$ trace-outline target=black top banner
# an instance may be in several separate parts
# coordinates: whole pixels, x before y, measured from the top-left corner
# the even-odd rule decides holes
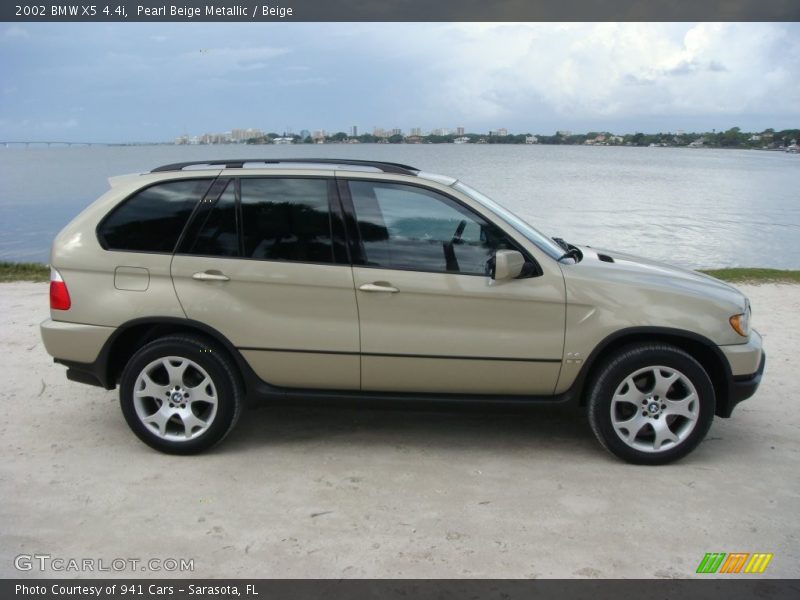
[[[800,21],[800,0],[435,0],[238,0],[213,0],[166,2],[162,0],[115,1],[94,3],[90,0],[22,1],[0,3],[0,21],[51,22],[163,22],[167,21],[336,22],[479,22],[518,21],[643,21],[658,22],[681,21]]]

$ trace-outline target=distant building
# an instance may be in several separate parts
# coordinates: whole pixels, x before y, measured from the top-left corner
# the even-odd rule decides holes
[[[417,127],[413,128],[411,128],[410,133],[411,136],[420,136],[422,135],[421,128]]]
[[[303,129],[302,131],[301,129],[300,135],[301,139],[305,139],[312,136],[309,130],[305,129]]]
[[[399,128],[396,128],[392,129],[392,135],[402,135],[402,130]]]
[[[350,133],[351,137],[358,137],[358,129],[357,125],[353,125],[350,130]]]
[[[464,136],[465,132],[465,128],[461,126],[460,126],[456,128],[456,135],[459,136]]]
[[[249,128],[247,129],[233,129],[230,133],[230,140],[234,142],[240,143],[252,138],[258,138],[263,137],[263,132],[259,129]]]
[[[469,138],[465,136],[461,136],[463,137],[458,137],[452,141],[455,144],[464,144],[469,143]]]
[[[293,144],[294,142],[294,138],[286,136],[287,137],[278,137],[273,139],[273,143],[276,144]]]
[[[527,144],[538,144],[539,142],[538,137],[533,135],[530,135],[526,137],[525,142]]]
[[[215,133],[206,133],[198,138],[198,143],[206,145],[215,144],[221,144],[226,143],[229,139],[225,134]]]

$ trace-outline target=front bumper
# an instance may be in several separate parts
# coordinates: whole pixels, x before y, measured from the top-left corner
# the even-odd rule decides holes
[[[754,395],[760,384],[765,367],[766,357],[762,347],[762,337],[754,330],[746,344],[725,346],[720,347],[728,362],[729,370],[727,385],[727,393],[724,398],[718,398],[717,415],[725,418],[730,417],[735,406]]]
[[[757,372],[751,375],[743,376],[734,376],[731,383],[726,414],[720,416],[729,417],[734,407],[740,402],[749,398],[754,395],[761,381],[765,367],[766,359],[766,354],[762,352],[760,364]]]

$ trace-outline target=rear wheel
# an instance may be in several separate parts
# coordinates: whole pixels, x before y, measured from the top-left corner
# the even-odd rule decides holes
[[[243,392],[234,363],[219,346],[201,337],[192,335],[175,335],[158,339],[144,346],[129,360],[123,372],[120,384],[120,400],[122,411],[129,426],[143,442],[160,451],[176,454],[191,454],[206,450],[223,439],[233,428],[241,412]]]
[[[664,464],[681,458],[693,450],[705,436],[713,420],[715,409],[714,389],[706,371],[694,358],[679,348],[660,344],[643,344],[624,348],[601,367],[591,386],[588,404],[589,421],[596,436],[603,446],[618,457],[636,464]]]

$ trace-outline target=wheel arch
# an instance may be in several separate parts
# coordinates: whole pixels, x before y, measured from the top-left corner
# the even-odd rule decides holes
[[[729,398],[731,375],[730,367],[722,352],[714,342],[702,335],[686,330],[658,327],[634,327],[618,331],[608,336],[597,345],[585,362],[574,385],[579,405],[585,406],[587,402],[587,385],[593,378],[606,359],[625,346],[642,343],[668,343],[686,352],[701,364],[710,378],[714,388],[716,404],[715,414],[719,416],[728,416],[727,403]]]
[[[170,317],[150,317],[131,320],[121,325],[108,340],[101,351],[96,362],[96,372],[101,384],[108,389],[113,389],[118,383],[125,365],[139,348],[156,339],[171,334],[196,334],[208,338],[221,346],[235,363],[246,393],[253,388],[255,374],[235,346],[219,331],[200,322],[189,319]]]

